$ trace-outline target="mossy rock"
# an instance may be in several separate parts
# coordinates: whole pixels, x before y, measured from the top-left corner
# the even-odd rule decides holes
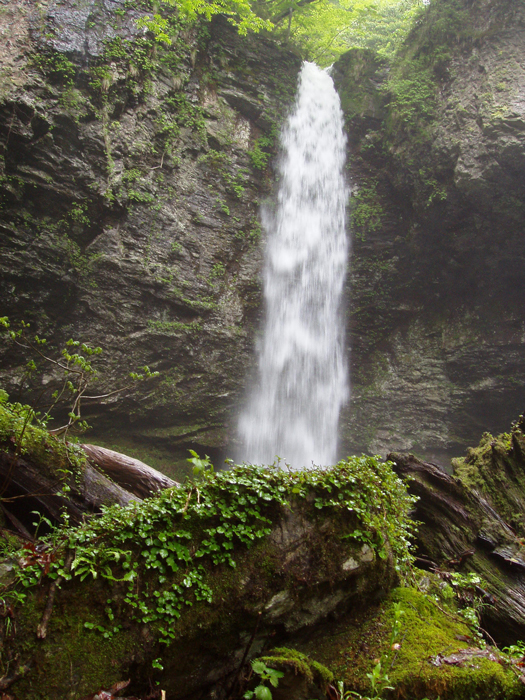
[[[391,688],[387,697],[436,700],[509,700],[523,697],[523,687],[514,673],[496,660],[497,654],[477,647],[472,631],[453,610],[447,610],[442,601],[438,603],[429,596],[413,588],[399,588],[392,591],[386,600],[373,610],[365,612],[361,617],[339,622],[322,635],[318,635],[301,648],[333,671],[335,677],[343,681],[345,688],[367,696],[371,693],[367,674],[371,674],[378,661],[382,660]],[[400,630],[394,650],[392,646],[392,630],[397,606],[402,610]],[[442,660],[462,651],[466,658],[460,665],[450,665]]]
[[[7,402],[7,394],[1,390],[0,399],[0,450],[7,452],[12,450],[13,446],[17,448],[22,456],[29,454],[33,464],[40,469],[43,475],[63,481],[70,475],[79,477],[86,462],[86,457],[80,447],[54,438],[46,430],[31,423],[33,411],[31,407]]]
[[[413,502],[389,464],[370,457],[348,459],[332,469],[294,472],[243,465],[218,473],[207,473],[200,481],[164,491],[147,500],[123,508],[114,506],[77,528],[63,529],[38,550],[21,553],[17,572],[20,584],[8,593],[16,600],[26,594],[25,604],[15,606],[16,634],[11,637],[4,625],[4,658],[31,669],[15,686],[21,697],[42,700],[77,698],[131,678],[130,693],[146,695],[151,678],[172,698],[207,697],[215,685],[230,684],[251,638],[251,654],[261,650],[268,638],[285,643],[335,614],[366,607],[387,594],[409,562],[405,539],[412,526],[407,514]],[[307,688],[326,685],[329,674],[320,667],[283,653],[278,662],[295,672],[301,669]],[[45,640],[34,635],[44,617],[51,584],[58,576],[64,579],[57,593]]]
[[[512,426],[511,432],[495,436],[485,432],[477,448],[469,448],[465,457],[452,460],[454,474],[467,488],[479,491],[490,504],[516,531],[521,537],[525,536],[525,420],[522,415]]]
[[[256,660],[263,662],[267,667],[280,671],[283,675],[276,688],[272,688],[272,700],[324,700],[330,687],[334,681],[333,675],[329,669],[297,650],[283,647],[274,649],[268,654]],[[254,680],[252,685],[258,681]]]

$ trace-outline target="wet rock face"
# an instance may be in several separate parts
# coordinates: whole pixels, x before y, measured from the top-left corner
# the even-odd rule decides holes
[[[354,247],[349,285],[349,343],[352,347],[352,400],[343,419],[343,451],[365,450],[383,453],[389,448],[414,451],[444,461],[477,440],[483,430],[502,431],[525,405],[525,313],[522,301],[525,288],[524,190],[525,128],[525,72],[522,59],[525,42],[524,7],[502,0],[459,1],[451,4],[436,1],[408,39],[404,52],[388,73],[384,64],[361,50],[348,53],[334,71],[349,125]],[[427,100],[417,96],[424,89],[427,77],[431,88]],[[411,121],[407,105],[419,115]],[[402,90],[412,85],[411,97]]]
[[[104,347],[104,372],[96,390],[125,385],[127,372],[146,365],[162,374],[158,379],[86,411],[100,441],[134,452],[130,440],[146,449],[151,443],[171,456],[193,446],[215,457],[224,447],[232,417],[241,398],[252,357],[253,330],[261,304],[259,273],[261,258],[258,201],[269,185],[269,173],[253,167],[249,155],[260,136],[269,135],[286,111],[295,91],[299,60],[261,37],[239,37],[226,21],[218,19],[209,26],[181,29],[171,47],[158,46],[135,24],[140,13],[127,10],[121,0],[88,1],[51,3],[44,9],[28,8],[23,18],[23,35],[19,42],[27,51],[14,67],[0,107],[2,261],[0,271],[2,314],[31,321],[33,329],[57,346],[71,336]],[[9,390],[14,388],[13,372],[25,359],[3,347],[1,378]],[[164,455],[153,466],[170,470]],[[47,370],[43,381],[52,385],[56,378]]]
[[[51,48],[62,53],[75,56],[79,59],[86,60],[103,55],[106,42],[117,37],[132,39],[145,34],[144,30],[137,27],[137,21],[147,13],[126,8],[125,0],[81,0],[80,2],[68,3],[51,2],[45,11],[34,11],[30,18],[31,35],[40,49]]]

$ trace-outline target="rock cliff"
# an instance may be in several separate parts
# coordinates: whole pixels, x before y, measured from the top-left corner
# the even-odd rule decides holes
[[[388,446],[440,458],[459,452],[485,430],[500,431],[523,409],[525,394],[524,226],[525,102],[525,13],[522,4],[498,0],[434,1],[425,9],[391,67],[362,49],[349,52],[336,65],[335,79],[341,93],[351,142],[350,169],[353,186],[352,207],[354,249],[349,284],[353,395],[343,422],[344,449],[383,452]]]
[[[169,473],[175,455],[180,466],[189,447],[217,459],[232,452],[236,414],[255,363],[254,348],[262,305],[260,282],[262,234],[258,216],[259,202],[271,189],[275,131],[293,98],[300,59],[264,36],[239,37],[224,19],[190,28],[168,14],[174,41],[168,47],[140,27],[148,4],[101,0],[41,4],[2,2],[2,99],[0,107],[2,260],[1,273],[2,314],[31,321],[33,329],[57,346],[71,336],[97,343],[105,349],[102,390],[116,386],[126,371],[148,364],[161,377],[86,411],[94,429],[88,439],[130,453]],[[367,51],[352,50],[333,69],[348,123],[353,251],[347,290],[352,397],[342,418],[341,454],[409,449],[436,460],[459,454],[485,430],[499,432],[522,410],[525,401],[524,220],[525,100],[524,9],[509,0],[436,0],[427,6],[391,66]],[[11,392],[27,359],[3,347],[0,378]],[[57,379],[47,371],[41,381],[48,387]]]
[[[72,337],[104,347],[103,389],[117,386],[127,372],[147,364],[161,376],[136,392],[116,396],[86,413],[96,432],[93,439],[138,455],[167,471],[175,455],[186,455],[189,446],[214,455],[223,447],[253,359],[254,324],[260,309],[261,230],[258,217],[259,198],[268,190],[270,177],[267,165],[277,127],[293,96],[301,60],[261,36],[240,37],[224,18],[192,27],[167,14],[174,39],[170,47],[158,42],[136,22],[146,15],[147,3],[135,3],[132,10],[124,0],[40,3],[3,2],[0,18],[5,62],[0,114],[2,258],[0,272],[2,315],[31,322],[31,327],[55,346]],[[3,348],[1,380],[13,392],[26,359]],[[48,369],[33,387],[35,394],[57,380]]]

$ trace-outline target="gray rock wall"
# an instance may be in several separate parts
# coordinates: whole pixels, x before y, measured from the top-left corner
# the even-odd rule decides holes
[[[260,277],[263,245],[258,202],[272,190],[272,168],[254,168],[260,136],[272,138],[293,97],[300,60],[263,36],[239,37],[222,19],[198,28],[180,27],[172,47],[156,46],[136,22],[146,9],[129,11],[120,0],[41,4],[3,2],[0,18],[3,81],[0,106],[2,255],[0,262],[1,314],[24,320],[57,347],[71,336],[104,347],[98,392],[121,385],[127,372],[148,364],[160,377],[84,411],[94,428],[88,439],[127,452],[177,477],[173,462],[183,463],[189,447],[217,459],[231,453],[236,415],[255,363],[254,346],[262,308]],[[347,292],[352,398],[342,418],[340,453],[409,450],[444,461],[478,441],[483,430],[502,431],[525,405],[524,208],[525,110],[524,9],[510,0],[434,0],[391,67],[364,50],[350,51],[334,69],[348,122],[353,251]],[[0,379],[12,393],[27,358],[3,346]],[[33,387],[34,396],[58,379],[48,369]]]
[[[484,431],[502,431],[525,406],[525,207],[525,62],[525,12],[522,4],[504,0],[434,1],[428,7],[391,68],[364,51],[351,51],[336,65],[336,80],[343,98],[351,144],[350,174],[354,190],[352,205],[354,247],[349,287],[349,344],[352,348],[352,399],[343,420],[343,451],[386,452],[389,446],[442,460],[460,453]]]
[[[192,28],[181,26],[171,47],[156,45],[135,22],[145,12],[129,11],[121,0],[51,3],[38,9],[7,2],[2,20],[7,31],[15,15],[21,24],[23,52],[13,68],[0,105],[1,171],[0,182],[2,245],[0,276],[2,315],[31,322],[33,329],[58,348],[69,336],[104,347],[102,370],[95,393],[127,384],[126,373],[147,364],[161,376],[98,405],[85,403],[85,415],[94,427],[89,438],[126,450],[170,473],[174,459],[184,460],[189,446],[216,457],[223,448],[253,360],[254,325],[260,311],[261,230],[258,217],[259,200],[270,188],[270,169],[253,167],[250,155],[262,135],[273,135],[294,94],[300,60],[261,36],[239,37],[224,19]],[[4,346],[0,379],[12,393],[26,358]],[[34,382],[33,396],[59,379],[48,367]]]

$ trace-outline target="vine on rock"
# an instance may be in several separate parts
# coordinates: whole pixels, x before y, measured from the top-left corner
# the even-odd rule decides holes
[[[374,457],[352,457],[329,469],[314,468],[308,471],[290,472],[277,468],[267,468],[243,465],[219,473],[203,470],[198,481],[189,482],[186,486],[167,490],[146,501],[125,507],[113,506],[105,508],[100,516],[78,527],[57,529],[44,545],[55,553],[43,569],[39,560],[27,556],[17,575],[22,589],[34,587],[46,575],[53,580],[78,578],[82,581],[100,578],[119,585],[116,590],[135,620],[152,625],[158,632],[160,640],[168,644],[176,637],[174,626],[184,610],[200,601],[211,603],[214,598],[211,570],[220,564],[235,568],[240,554],[270,534],[273,518],[281,507],[296,508],[307,499],[317,511],[351,512],[359,526],[342,537],[366,543],[382,558],[387,558],[392,552],[400,577],[409,577],[412,558],[409,541],[415,525],[407,515],[416,498],[408,495],[403,483],[392,471],[391,464]],[[115,609],[117,602],[108,596],[106,611],[107,626],[85,622],[85,628],[100,631],[107,639],[120,630]],[[74,553],[70,566],[66,566],[69,551]]]

